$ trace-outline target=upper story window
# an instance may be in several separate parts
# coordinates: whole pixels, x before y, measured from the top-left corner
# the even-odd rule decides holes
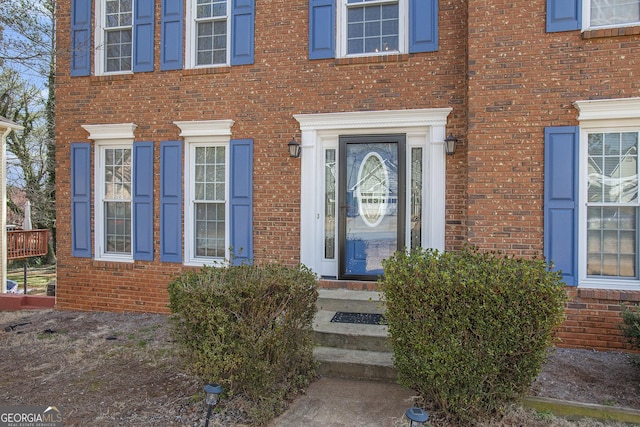
[[[342,51],[343,55],[379,54],[402,52],[406,51],[406,9],[404,0],[341,0],[341,12],[340,21],[344,23],[341,27],[341,35]]]
[[[227,63],[228,39],[227,35],[228,17],[228,9],[226,0],[196,0],[196,6],[195,21],[193,28],[195,31],[195,66],[207,66]]]
[[[132,42],[133,4],[132,0],[107,0],[105,4],[104,37],[104,56],[105,72],[114,72],[131,71],[132,67]]]
[[[345,57],[428,52],[438,51],[438,0],[309,0],[309,59],[324,59]]]
[[[623,26],[627,25],[640,24],[640,0],[584,0],[583,6],[586,17],[585,21],[589,28]]]
[[[188,68],[206,67],[229,64],[230,23],[229,14],[229,5],[227,0],[189,0],[187,4],[187,54],[186,59]]]

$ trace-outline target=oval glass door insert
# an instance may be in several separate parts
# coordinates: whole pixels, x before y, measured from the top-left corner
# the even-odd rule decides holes
[[[386,212],[389,190],[389,179],[387,167],[379,154],[375,152],[370,152],[364,158],[359,168],[356,192],[358,200],[359,212],[365,224],[371,227],[377,226],[384,218]]]

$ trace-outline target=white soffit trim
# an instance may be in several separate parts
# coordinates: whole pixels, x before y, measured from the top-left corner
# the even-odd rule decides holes
[[[231,136],[231,128],[234,124],[234,120],[208,120],[206,121],[175,121],[174,124],[181,129],[180,137],[181,136],[186,138],[208,136]]]
[[[632,119],[640,119],[640,98],[622,98],[620,99],[612,99],[575,101],[574,105],[579,112],[578,120],[581,122],[592,120],[609,120]]]
[[[369,129],[395,127],[400,127],[404,128],[428,126],[445,126],[447,117],[452,110],[450,107],[442,108],[403,110],[370,111],[335,113],[301,114],[292,116],[299,122],[301,131],[307,130],[358,129],[364,128]]]
[[[121,140],[130,140],[134,139],[134,130],[136,129],[137,125],[133,123],[124,123],[120,124],[113,124],[91,125],[81,125],[89,134],[89,138],[95,141],[100,140],[120,139]]]

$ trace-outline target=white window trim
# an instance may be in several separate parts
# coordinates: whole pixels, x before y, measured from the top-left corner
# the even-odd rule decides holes
[[[180,135],[185,140],[184,178],[184,265],[193,266],[216,265],[225,265],[230,258],[229,247],[230,247],[229,196],[230,174],[230,146],[231,128],[234,122],[233,120],[213,120],[209,121],[177,121],[173,123],[181,129]],[[194,245],[195,236],[194,229],[194,189],[191,184],[194,180],[194,170],[192,164],[195,148],[199,146],[226,146],[225,155],[225,222],[225,258],[207,258],[195,256]]]
[[[96,260],[119,262],[133,262],[133,241],[131,243],[132,250],[130,255],[105,253],[104,249],[105,245],[104,238],[104,211],[102,201],[104,193],[104,181],[103,183],[104,172],[102,161],[103,148],[108,147],[127,147],[133,150],[134,132],[137,126],[132,123],[125,123],[121,124],[89,125],[82,126],[89,134],[89,138],[95,142],[94,157],[94,227],[95,231],[94,236],[94,251]],[[133,238],[133,216],[132,223],[131,237]]]
[[[122,71],[107,72],[105,68],[106,57],[105,56],[105,27],[106,5],[105,0],[97,0],[95,10],[95,23],[94,46],[94,67],[96,75],[106,75],[129,74],[133,74],[133,49],[135,49],[133,37],[135,12],[135,2],[132,0],[132,70]]]
[[[591,26],[591,0],[582,0],[582,31],[594,30],[597,29],[618,28],[623,27],[636,26],[640,25],[640,22],[635,22],[604,26]]]
[[[364,57],[407,53],[409,44],[408,23],[409,18],[408,13],[408,0],[397,0],[399,9],[398,14],[399,18],[398,51],[389,51],[374,53],[348,54],[347,41],[347,0],[337,0],[338,10],[336,18],[336,27],[337,53],[337,57]],[[362,3],[361,6],[366,6],[370,3]]]
[[[620,290],[640,290],[640,280],[626,279],[612,279],[587,277],[587,247],[586,243],[587,239],[586,227],[587,215],[586,204],[588,187],[586,176],[588,168],[588,153],[586,149],[586,142],[589,133],[598,132],[613,132],[640,131],[640,98],[625,98],[618,99],[576,101],[574,105],[579,111],[578,120],[580,124],[579,179],[578,215],[579,219],[578,244],[578,287],[583,288],[611,289]]]
[[[231,0],[227,0],[227,17],[226,21],[227,25],[226,56],[225,64],[215,64],[197,65],[196,57],[197,35],[196,14],[194,4],[196,0],[186,0],[186,21],[185,60],[185,66],[187,69],[198,68],[205,68],[224,67],[230,65],[231,35]]]
[[[423,223],[422,246],[443,251],[445,247],[445,216],[446,156],[444,149],[447,117],[453,109],[447,108],[311,114],[293,115],[300,125],[301,135],[301,169],[306,172],[301,175],[301,205],[300,259],[302,263],[321,276],[338,276],[337,260],[324,260],[324,157],[326,149],[338,149],[338,140],[341,135],[374,134],[406,134],[406,152],[409,159],[413,147],[423,147]],[[410,221],[406,223],[406,243],[410,245]],[[410,198],[407,198],[407,212],[410,212]],[[406,167],[406,174],[410,180],[410,167]],[[336,181],[336,189],[341,184]]]

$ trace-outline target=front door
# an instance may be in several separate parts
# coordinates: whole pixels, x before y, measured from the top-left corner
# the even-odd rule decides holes
[[[383,273],[382,260],[388,258],[397,250],[402,250],[405,242],[404,234],[405,226],[405,135],[377,135],[373,136],[340,136],[339,184],[340,182],[338,231],[339,245],[339,270],[341,279],[374,280]]]

